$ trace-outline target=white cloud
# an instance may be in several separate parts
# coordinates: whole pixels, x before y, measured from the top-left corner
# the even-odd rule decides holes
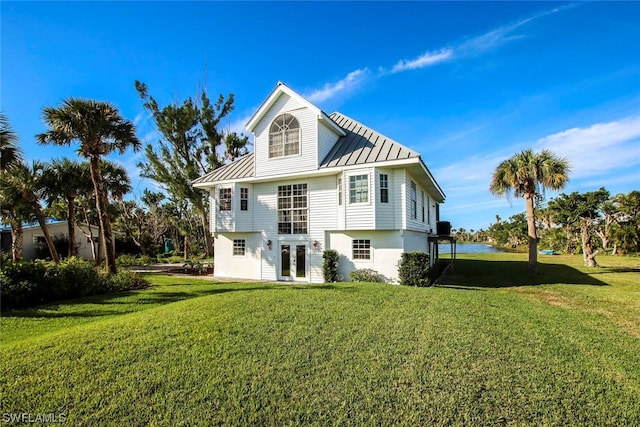
[[[444,48],[435,52],[426,52],[417,58],[412,60],[401,60],[392,68],[391,73],[395,73],[435,65],[439,63],[444,62],[452,58],[453,54],[453,50],[448,48]]]
[[[602,123],[597,123],[585,128],[573,128],[544,137],[537,141],[536,147],[549,149],[558,155],[565,157],[570,161],[572,169],[571,178],[582,178],[598,176],[640,164],[640,116],[629,116],[617,121]]]
[[[320,89],[316,90],[305,96],[308,100],[314,103],[318,103],[334,97],[339,94],[353,89],[361,84],[369,72],[368,68],[363,68],[348,73],[346,77],[336,82],[326,84]]]

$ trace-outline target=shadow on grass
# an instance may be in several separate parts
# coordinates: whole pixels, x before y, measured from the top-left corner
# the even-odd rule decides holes
[[[558,284],[581,285],[608,286],[608,284],[565,264],[538,263],[538,275],[533,277],[528,275],[528,263],[524,261],[495,261],[456,259],[453,271],[449,269],[445,277],[440,280],[436,286],[460,289],[468,289],[499,288],[519,286],[531,286],[545,284]]]
[[[36,307],[6,311],[2,313],[2,317],[56,318],[89,317],[99,317],[119,315],[143,310],[145,305],[159,306],[176,302],[205,296],[235,292],[240,292],[272,290],[299,290],[322,289],[332,290],[336,289],[350,291],[352,287],[337,286],[332,284],[306,285],[296,285],[285,283],[267,283],[261,286],[242,286],[240,282],[227,282],[223,283],[212,283],[208,286],[182,291],[153,291],[153,287],[142,290],[96,295],[61,301]],[[71,307],[80,305],[95,306],[86,310],[64,311],[59,311],[61,306]],[[164,287],[178,286],[185,288],[185,284],[160,285]],[[107,309],[108,305],[118,309]]]

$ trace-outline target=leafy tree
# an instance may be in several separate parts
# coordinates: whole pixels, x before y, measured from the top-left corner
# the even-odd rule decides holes
[[[612,200],[612,204],[616,212],[615,224],[612,228],[613,239],[616,247],[625,253],[634,252],[640,252],[640,191],[632,191],[626,194],[618,194]]]
[[[568,180],[568,174],[570,169],[568,161],[557,156],[549,150],[542,150],[539,154],[530,149],[527,149],[500,163],[493,174],[489,190],[493,195],[510,197],[511,193],[518,197],[522,197],[525,201],[528,229],[529,257],[529,274],[535,275],[537,271],[537,239],[535,219],[535,201],[544,194],[545,189],[558,190],[564,188]]]
[[[7,118],[4,114],[0,113],[0,171],[3,172],[10,170],[22,162],[22,153],[19,147],[19,138],[12,128]]]
[[[248,138],[243,135],[239,136],[234,133],[224,134],[220,129],[221,120],[228,116],[233,109],[234,95],[230,93],[226,100],[221,93],[215,103],[211,102],[205,90],[201,91],[199,103],[188,97],[182,104],[174,103],[160,107],[156,99],[149,95],[147,85],[136,80],[135,87],[144,103],[144,107],[151,113],[162,140],[155,145],[149,144],[145,147],[147,161],[139,164],[142,169],[142,175],[157,182],[175,199],[188,201],[200,217],[200,225],[204,231],[205,244],[207,255],[212,255],[212,240],[209,229],[209,221],[207,208],[208,194],[194,188],[190,183],[195,179],[223,165],[225,161],[232,160],[247,153]]]
[[[100,162],[103,157],[115,151],[123,154],[129,148],[136,150],[140,148],[140,142],[135,134],[135,128],[132,122],[123,118],[116,107],[104,102],[74,98],[69,98],[58,108],[46,107],[43,112],[45,122],[49,126],[49,130],[36,136],[40,144],[70,145],[74,141],[79,141],[78,153],[89,160],[91,178],[97,203],[97,210],[101,231],[101,244],[105,251],[107,268],[112,275],[117,272],[111,227],[107,211],[108,197],[100,170]]]
[[[12,246],[12,259],[15,261],[21,260],[23,251],[23,229],[22,224],[25,219],[31,218],[32,210],[30,205],[23,198],[21,192],[12,183],[11,176],[2,172],[0,176],[0,210],[3,223],[7,223],[11,225]],[[12,165],[12,170],[17,168]]]
[[[582,246],[582,250],[585,266],[593,267],[597,267],[596,255],[598,251],[594,250],[592,242],[593,230],[595,223],[601,216],[601,211],[602,207],[609,197],[609,193],[604,187],[596,191],[583,193],[574,192],[569,195],[563,194],[549,202],[548,206],[552,213],[554,222],[568,228],[576,225],[580,231]]]

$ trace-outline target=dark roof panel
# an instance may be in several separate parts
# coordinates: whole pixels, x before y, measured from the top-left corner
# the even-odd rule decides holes
[[[339,139],[319,167],[326,168],[341,166],[348,166],[372,163],[390,160],[395,160],[419,157],[419,154],[350,118],[335,111],[329,117],[344,130],[347,135]]]

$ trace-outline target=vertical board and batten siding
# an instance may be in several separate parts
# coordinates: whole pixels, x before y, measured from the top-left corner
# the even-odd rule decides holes
[[[373,192],[376,188],[372,181],[376,178],[373,168],[366,169],[350,170],[344,174],[344,186],[345,190],[344,197],[344,202],[346,206],[345,213],[345,225],[344,229],[349,230],[358,230],[365,229],[370,230],[375,229],[375,201]],[[364,203],[350,203],[350,177],[358,175],[368,175],[368,202]]]
[[[374,187],[374,192],[376,207],[375,211],[376,219],[376,224],[375,228],[379,230],[384,229],[392,229],[397,228],[395,219],[397,208],[397,196],[394,190],[394,172],[390,169],[382,169],[376,168]],[[381,200],[380,174],[388,175],[388,203],[382,203]]]
[[[306,107],[298,100],[283,93],[255,127],[255,139],[254,143],[255,161],[255,176],[260,177],[276,175],[280,175],[286,172],[300,172],[317,169],[318,165],[317,157],[318,147],[318,119],[316,114]],[[289,113],[297,119],[300,127],[300,154],[296,155],[270,159],[268,155],[269,141],[269,132],[271,124],[276,117],[284,113]]]
[[[262,256],[262,249],[260,233],[218,233],[215,238],[215,246],[216,256],[214,260],[214,274],[218,277],[231,277],[251,279],[260,279],[261,275],[260,260]],[[233,242],[236,238],[245,240],[245,255],[241,256],[233,255]]]

